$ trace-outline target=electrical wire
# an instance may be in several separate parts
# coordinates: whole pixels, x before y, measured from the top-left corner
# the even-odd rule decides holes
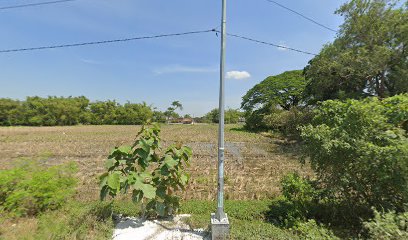
[[[208,30],[194,31],[178,33],[165,34],[150,36],[135,37],[129,38],[125,38],[109,40],[97,41],[77,43],[65,44],[45,46],[24,48],[8,49],[0,50],[0,53],[7,53],[18,52],[39,50],[52,49],[63,48],[84,46],[91,45],[96,45],[112,43],[125,42],[138,40],[159,38],[168,37],[180,36],[196,34],[206,33],[210,32],[221,33],[218,29],[212,29]],[[277,44],[259,40],[252,38],[240,35],[227,33],[227,35],[233,37],[237,38],[266,45],[273,46],[278,48],[285,49],[301,53],[316,56],[317,54],[306,51],[285,46]]]
[[[285,49],[301,53],[311,55],[317,56],[317,54],[302,50],[289,47],[273,43],[263,41],[240,35],[235,34],[227,33],[227,35],[233,37],[242,39],[266,45],[273,46],[278,48]],[[213,31],[220,33],[222,33],[219,31],[214,29]]]
[[[15,5],[10,6],[0,7],[0,10],[4,10],[11,9],[19,8],[30,7],[44,5],[55,4],[59,3],[68,2],[77,1],[75,0],[58,0],[56,1],[49,1],[45,2],[31,3],[27,4]]]
[[[303,14],[288,7],[273,0],[266,0],[266,1],[276,5],[289,11],[313,23],[330,31],[335,32],[337,33],[338,31],[323,24],[322,24],[315,20],[311,18],[306,16]]]
[[[165,34],[150,36],[137,37],[108,40],[99,41],[87,42],[78,43],[66,44],[48,46],[34,47],[24,48],[12,49],[0,50],[0,53],[21,52],[24,51],[32,51],[37,50],[52,49],[61,48],[74,47],[90,45],[95,45],[112,43],[123,42],[138,40],[149,39],[168,37],[179,36],[196,34],[212,32],[215,31],[212,29],[210,30],[193,31],[187,32],[177,33]]]

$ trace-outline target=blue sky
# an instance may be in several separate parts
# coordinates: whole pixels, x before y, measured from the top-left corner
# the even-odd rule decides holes
[[[145,101],[161,110],[166,109],[172,101],[179,100],[184,106],[184,112],[199,116],[218,106],[219,62],[219,38],[213,32],[196,35],[135,41],[122,43],[26,52],[0,54],[0,97],[23,99],[27,96],[78,96],[83,95],[94,101],[99,100],[115,99],[122,103],[127,101],[136,102]],[[0,10],[0,49],[7,49],[131,37],[211,29],[220,26],[221,0],[78,0],[71,2],[15,9]],[[334,40],[335,34],[264,0],[228,0],[227,31],[233,33],[308,51],[318,53],[322,45]],[[311,58],[311,56],[232,38],[227,38],[227,56],[226,71],[248,72],[243,79],[226,79],[226,107],[238,108],[242,97],[250,88],[267,77],[289,70],[302,69]],[[332,28],[337,29],[343,19],[333,13],[345,0],[276,0],[285,5],[299,11]],[[1,0],[0,6],[40,2],[45,0]],[[237,73],[230,73],[230,77],[238,77]]]

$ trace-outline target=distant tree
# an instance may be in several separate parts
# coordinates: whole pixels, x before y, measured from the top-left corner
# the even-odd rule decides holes
[[[161,123],[165,123],[166,121],[166,117],[164,113],[160,111],[156,111],[158,110],[154,111],[153,112],[153,119],[152,117],[153,122]]]
[[[15,115],[17,114],[17,110],[21,105],[19,101],[6,98],[1,98],[0,101],[0,126],[10,126],[16,123],[14,120],[13,115]]]
[[[397,7],[401,1],[377,0],[352,0],[340,7],[336,13],[346,18],[334,42],[326,45],[317,56],[313,58],[305,69],[305,76],[309,83],[307,87],[307,93],[313,97],[315,101],[331,99],[362,98],[368,96],[378,96],[382,98],[395,95],[401,93],[408,92],[408,2],[401,7]]]
[[[182,112],[183,108],[182,104],[178,101],[173,101],[171,105],[174,109],[175,110],[180,109]]]
[[[166,117],[168,122],[173,119],[179,118],[181,116],[175,111],[178,109],[183,110],[183,108],[182,104],[178,101],[173,101],[171,104],[171,105],[164,113]]]
[[[189,114],[185,114],[184,117],[185,118],[191,118],[193,117]]]
[[[242,100],[241,108],[247,112],[251,112],[255,110],[273,105],[278,105],[283,109],[288,110],[304,102],[304,91],[306,83],[302,70],[295,70],[293,71],[288,71],[275,76],[270,76],[252,88],[243,96]]]
[[[239,122],[240,117],[244,116],[243,115],[243,113],[236,109],[228,109],[225,111],[224,118],[224,122],[227,124],[234,124]],[[216,108],[207,113],[203,118],[204,120],[204,122],[211,123],[218,123],[219,121],[219,112],[218,108]]]

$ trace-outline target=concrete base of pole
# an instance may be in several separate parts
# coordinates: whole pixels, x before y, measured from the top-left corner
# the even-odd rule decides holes
[[[226,213],[224,218],[220,221],[216,218],[216,214],[212,212],[211,217],[211,230],[212,240],[225,240],[229,239],[229,223],[228,218]]]

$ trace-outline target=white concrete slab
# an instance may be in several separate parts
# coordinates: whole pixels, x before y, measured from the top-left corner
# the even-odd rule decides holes
[[[157,220],[143,220],[139,218],[133,218],[129,217],[120,219],[118,223],[116,224],[113,236],[113,240],[198,240],[209,239],[209,233],[201,229],[190,229],[188,225],[183,222],[184,218],[185,219],[191,216],[189,215],[176,215],[173,219]]]

